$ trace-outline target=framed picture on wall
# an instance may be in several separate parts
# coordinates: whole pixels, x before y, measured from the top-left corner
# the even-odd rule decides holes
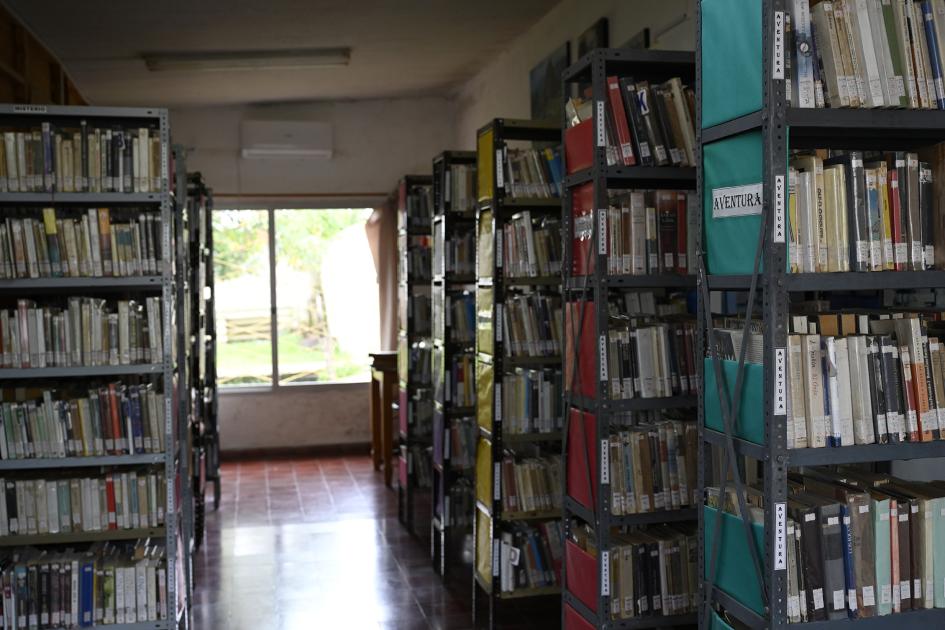
[[[578,59],[596,48],[607,48],[609,45],[609,23],[607,17],[602,17],[580,35],[577,40],[578,46]]]
[[[562,74],[571,63],[570,54],[570,42],[565,42],[530,70],[530,78],[531,116],[532,120],[556,121],[560,119],[563,106],[562,82],[561,78]]]

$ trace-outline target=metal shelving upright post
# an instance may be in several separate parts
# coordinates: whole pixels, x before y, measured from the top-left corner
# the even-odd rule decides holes
[[[537,597],[558,597],[561,589],[556,586],[500,592],[501,564],[499,556],[502,526],[517,522],[535,522],[561,519],[561,512],[504,513],[502,507],[502,459],[507,450],[560,453],[562,433],[505,436],[503,432],[502,401],[502,376],[517,368],[559,368],[562,357],[513,358],[506,355],[503,318],[506,297],[517,291],[541,291],[560,292],[561,277],[508,278],[502,266],[504,225],[524,211],[530,211],[533,217],[559,217],[562,200],[558,197],[513,197],[505,167],[510,142],[531,142],[555,144],[560,141],[560,130],[557,124],[526,120],[496,118],[479,130],[477,136],[477,195],[479,199],[476,212],[476,373],[478,438],[475,476],[476,510],[473,522],[473,615],[477,616],[481,596],[486,599],[488,627],[498,627],[498,602]]]
[[[429,391],[431,381],[421,378],[422,373],[430,370],[430,361],[422,362],[416,358],[415,352],[430,352],[430,325],[432,218],[432,177],[428,175],[407,175],[402,178],[398,186],[399,299],[398,370],[399,374],[398,421],[399,450],[398,465],[398,514],[400,522],[412,533],[416,533],[415,526],[416,491],[420,489],[419,470],[422,464],[418,460],[416,449],[428,449],[432,444],[432,423],[427,427],[429,431],[419,432],[422,408],[429,403],[432,413],[432,398]],[[415,204],[419,204],[420,212],[427,216],[410,216]],[[416,319],[424,314],[426,326],[420,326]],[[425,298],[427,306],[417,306],[418,301],[422,305]],[[424,471],[428,478],[432,471]],[[418,266],[415,262],[422,261],[427,260]]]
[[[567,630],[581,628],[650,628],[695,625],[696,614],[636,617],[628,619],[612,619],[610,586],[612,529],[696,520],[696,508],[647,512],[619,516],[612,514],[609,441],[614,416],[629,412],[694,408],[697,400],[691,394],[657,398],[613,399],[607,384],[607,356],[609,321],[608,300],[630,291],[686,291],[695,287],[695,276],[674,273],[639,275],[609,275],[605,211],[609,206],[608,191],[615,189],[650,189],[695,190],[697,170],[693,167],[608,166],[606,154],[607,77],[616,76],[655,82],[679,77],[691,85],[696,75],[692,52],[598,49],[587,54],[563,73],[564,93],[575,83],[590,84],[594,103],[592,124],[594,142],[592,166],[566,175],[563,206],[564,259],[563,268],[567,302],[574,306],[566,335],[573,339],[572,357],[564,357],[565,373],[573,374],[564,394],[567,423],[565,433],[565,546],[563,627]],[[573,239],[583,228],[576,224],[574,208],[576,189],[581,186],[593,186],[593,214],[585,230],[591,233],[584,269],[587,275],[575,275]],[[598,551],[595,559],[568,540],[573,516],[592,526],[596,536],[594,546]],[[583,352],[593,353],[596,383],[582,383],[578,356]],[[586,482],[586,487],[570,487],[572,467]],[[568,121],[564,117],[562,135],[568,131]],[[595,396],[580,395],[579,391],[595,392]],[[572,411],[582,418],[575,424]],[[572,559],[581,566],[568,566]],[[588,327],[585,316],[593,320]]]
[[[722,448],[723,468],[732,474],[724,484],[734,488],[739,512],[728,519],[741,549],[749,549],[748,558],[739,555],[736,566],[751,574],[747,582],[758,585],[758,607],[719,587],[715,570],[726,553],[727,536],[715,557],[712,541],[705,538],[709,524],[718,531],[716,516],[706,508],[700,510],[700,571],[704,578],[699,627],[715,628],[721,625],[714,611],[719,608],[751,629],[788,629],[788,584],[786,563],[779,561],[785,540],[785,516],[789,470],[807,466],[864,463],[886,464],[901,460],[945,457],[945,441],[854,445],[831,448],[788,448],[786,409],[777,387],[786,377],[784,363],[792,295],[837,291],[858,292],[945,287],[945,274],[942,270],[820,273],[788,273],[787,204],[788,149],[847,149],[914,150],[945,142],[945,111],[904,109],[799,109],[787,104],[785,78],[785,16],[790,4],[784,0],[764,0],[726,27],[725,33],[706,33],[706,29],[720,26],[718,14],[709,22],[705,18],[706,1],[699,4],[696,35],[697,105],[700,158],[698,180],[700,200],[707,196],[705,147],[751,132],[760,134],[762,202],[759,230],[750,235],[754,260],[753,271],[738,275],[713,274],[706,261],[710,245],[703,230],[699,284],[700,327],[707,358],[704,369],[720,374],[720,361],[713,351],[709,291],[739,291],[760,294],[760,300],[748,299],[749,314],[761,319],[764,342],[761,386],[763,406],[746,414],[764,425],[761,444],[735,436],[745,384],[746,363],[743,355],[737,363],[735,382],[727,382],[733,392],[700,390],[699,423],[704,447]],[[725,119],[706,122],[705,42],[716,44],[735,40],[745,53],[762,61],[752,70],[725,68],[730,75],[721,95],[717,86],[711,87],[716,108],[721,100],[743,110]],[[806,622],[795,626],[807,630],[945,627],[945,609],[935,608],[864,618]],[[763,528],[754,527],[746,509],[744,473],[738,458],[757,460],[763,480]],[[721,400],[723,431],[705,427],[705,403],[714,397]],[[700,492],[707,486],[708,459],[700,467]]]
[[[453,465],[454,432],[457,420],[468,419],[474,422],[475,404],[457,405],[458,392],[452,391],[450,370],[456,357],[474,354],[474,339],[458,341],[451,338],[452,324],[452,298],[475,288],[475,273],[462,273],[447,261],[453,240],[463,236],[471,236],[470,243],[474,243],[475,227],[475,207],[468,210],[455,205],[459,200],[453,198],[453,165],[475,167],[476,159],[475,152],[445,151],[433,159],[433,257],[432,302],[434,311],[432,316],[433,330],[432,366],[434,411],[433,416],[433,474],[431,534],[431,558],[435,569],[441,576],[446,577],[458,554],[463,529],[458,529],[450,494],[457,482],[470,482],[472,468],[460,469]],[[475,190],[470,190],[470,199],[475,202]]]
[[[159,260],[160,274],[151,276],[117,277],[51,277],[4,280],[0,285],[0,292],[7,298],[93,294],[104,295],[160,296],[162,306],[161,329],[163,357],[149,364],[60,367],[0,368],[0,380],[7,386],[33,385],[66,381],[70,383],[115,376],[149,377],[160,380],[162,391],[164,453],[135,454],[41,459],[11,459],[0,461],[0,470],[11,473],[112,467],[123,470],[142,465],[163,467],[165,478],[164,526],[113,530],[6,536],[0,537],[0,546],[35,545],[71,545],[107,540],[160,539],[164,541],[166,561],[166,619],[102,626],[122,630],[167,630],[190,627],[187,595],[178,592],[178,559],[186,560],[185,551],[179,544],[182,515],[178,503],[179,478],[178,459],[181,433],[178,414],[174,407],[177,350],[175,346],[177,268],[173,244],[177,227],[175,203],[171,193],[169,127],[167,110],[155,108],[96,107],[0,104],[0,124],[9,129],[35,129],[48,122],[52,130],[59,128],[78,129],[85,124],[105,128],[142,128],[157,132],[160,142],[159,190],[152,192],[63,192],[53,183],[43,192],[0,192],[0,204],[6,211],[35,212],[51,207],[64,212],[91,207],[134,208],[143,212],[160,213],[160,238],[163,260]]]

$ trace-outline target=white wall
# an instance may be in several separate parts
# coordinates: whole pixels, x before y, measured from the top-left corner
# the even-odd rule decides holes
[[[564,0],[521,36],[510,43],[508,47],[457,92],[457,118],[455,144],[458,148],[474,149],[477,130],[495,117],[530,118],[529,71],[563,42],[571,41],[572,62],[577,60],[577,37],[601,16],[609,19],[611,46],[620,46],[646,27],[650,27],[653,48],[693,51],[695,43],[695,0]],[[666,26],[677,21],[684,14],[688,16],[686,21],[657,36]]]
[[[201,170],[217,196],[234,193],[243,195],[332,194],[348,195],[360,193],[386,194],[393,191],[400,176],[409,173],[430,173],[432,157],[449,146],[452,136],[453,102],[443,98],[421,98],[340,102],[323,102],[257,106],[234,106],[176,109],[171,112],[172,141],[193,149],[188,158],[188,170]],[[240,122],[245,119],[266,120],[307,120],[331,123],[333,131],[334,158],[326,160],[245,160],[240,157]]]
[[[369,383],[314,386],[284,387],[277,392],[238,392],[222,393],[220,401],[221,449],[225,451],[367,443],[370,439],[369,420]]]

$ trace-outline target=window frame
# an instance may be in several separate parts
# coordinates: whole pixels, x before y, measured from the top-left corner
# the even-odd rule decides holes
[[[277,204],[270,201],[265,203],[249,204],[242,203],[217,205],[210,212],[241,211],[265,211],[267,218],[267,230],[269,277],[270,344],[271,352],[271,384],[256,383],[243,385],[233,384],[218,385],[221,394],[255,394],[276,393],[282,389],[294,391],[329,387],[334,388],[354,386],[362,387],[370,383],[372,378],[369,371],[363,380],[300,382],[280,384],[278,335],[276,232],[276,210],[310,211],[314,212],[348,208],[325,207],[301,207],[297,204]],[[363,208],[371,208],[366,203]],[[347,205],[354,207],[361,204]]]

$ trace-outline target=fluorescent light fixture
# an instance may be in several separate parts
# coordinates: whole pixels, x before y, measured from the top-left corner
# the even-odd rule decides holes
[[[146,53],[142,55],[148,70],[153,72],[170,71],[189,71],[193,72],[216,71],[231,71],[277,69],[306,69],[324,67],[347,66],[350,60],[351,48],[318,48],[271,50]]]

